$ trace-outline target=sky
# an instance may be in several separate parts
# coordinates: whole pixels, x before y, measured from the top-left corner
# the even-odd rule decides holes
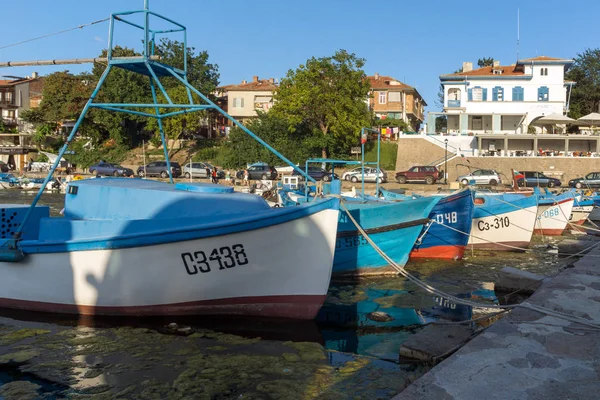
[[[209,52],[209,62],[217,64],[222,85],[240,83],[257,75],[260,79],[284,77],[288,70],[296,68],[310,58],[331,56],[341,48],[366,60],[365,73],[390,76],[415,87],[428,104],[427,111],[437,111],[436,102],[440,75],[450,73],[462,67],[462,61],[472,61],[475,67],[479,58],[492,57],[503,65],[509,65],[520,59],[542,55],[561,58],[574,58],[585,50],[600,47],[600,25],[596,22],[600,11],[600,2],[587,0],[572,2],[552,0],[477,1],[340,0],[261,0],[149,0],[150,9],[185,25],[188,31],[188,46]],[[0,39],[0,62],[97,57],[107,45],[108,21],[43,39],[8,47],[14,43],[72,28],[105,18],[114,12],[143,9],[144,0],[32,0],[22,1],[0,0],[2,4],[2,32]],[[90,64],[43,67],[0,68],[0,75],[30,76],[34,71],[42,75],[64,70],[76,73],[92,69]],[[138,48],[142,38],[139,32],[119,24],[115,44]],[[175,40],[182,40],[180,36],[171,36]]]

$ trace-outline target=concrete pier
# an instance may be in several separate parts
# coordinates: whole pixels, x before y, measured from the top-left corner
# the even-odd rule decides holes
[[[501,400],[526,399],[600,399],[600,330],[595,328],[521,308],[517,308],[419,379],[393,399],[446,399],[467,400],[496,399]],[[529,298],[528,303],[585,319],[591,323],[600,325],[600,245],[555,278],[545,281],[537,292]]]

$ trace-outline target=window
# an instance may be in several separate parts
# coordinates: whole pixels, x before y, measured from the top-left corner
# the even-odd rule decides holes
[[[549,91],[548,87],[544,87],[546,86],[538,88],[538,101],[548,101],[549,99]]]
[[[461,98],[461,93],[460,89],[454,88],[452,88],[448,90],[448,99],[451,100],[460,100]]]
[[[379,104],[386,104],[386,92],[379,92],[378,94]]]
[[[13,93],[11,92],[5,92],[5,102],[8,104],[12,104],[13,102]]]
[[[487,88],[475,87],[471,89],[468,89],[468,93],[469,101],[487,101]]]
[[[233,101],[233,107],[236,108],[243,108],[244,106],[244,98],[234,98]]]
[[[419,168],[418,167],[414,167],[410,169],[410,172],[419,172]]]
[[[540,75],[543,76],[547,76],[548,74],[548,68],[540,68]]]
[[[401,92],[389,92],[388,98],[389,102],[400,102],[401,100]]]
[[[498,86],[497,86],[493,88],[492,93],[492,101],[502,101],[504,100],[503,95],[503,88]]]
[[[524,101],[524,91],[523,87],[521,87],[517,86],[512,89],[512,101]]]

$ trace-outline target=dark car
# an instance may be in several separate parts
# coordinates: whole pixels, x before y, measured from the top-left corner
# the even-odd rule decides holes
[[[591,172],[582,178],[578,178],[570,180],[568,184],[572,187],[579,189],[583,188],[600,187],[600,172]]]
[[[0,162],[0,172],[4,173],[9,172],[10,168],[9,167],[5,162],[1,161]]]
[[[518,177],[517,182],[518,186],[525,187],[549,187],[549,188],[561,186],[561,181],[555,178],[547,177],[543,173],[535,171],[522,171],[521,174],[525,177]]]
[[[166,179],[169,175],[166,161],[155,161],[143,166],[138,167],[137,171],[137,175],[141,177],[148,176],[159,176]],[[181,176],[182,171],[179,163],[175,162],[170,162],[172,175],[173,177],[177,177]]]
[[[90,173],[94,175],[117,176],[125,176],[129,177],[134,175],[134,171],[130,168],[123,167],[118,164],[102,162],[100,162],[94,165],[93,165],[88,168]]]
[[[249,179],[257,180],[261,179],[262,180],[273,180],[277,179],[278,174],[276,169],[272,166],[260,164],[261,165],[252,165],[247,168],[249,175]],[[243,179],[244,175],[244,170],[236,172],[236,179]]]
[[[398,183],[402,184],[413,181],[423,181],[430,185],[435,183],[439,179],[442,177],[440,171],[434,166],[415,166],[406,171],[397,172],[395,177]]]
[[[318,181],[322,180],[328,183],[332,178],[339,180],[339,176],[336,174],[326,170],[320,167],[313,166],[309,166],[307,174],[312,178]],[[301,175],[297,170],[292,171],[292,176],[296,176]],[[305,171],[305,167],[297,167],[303,171]]]

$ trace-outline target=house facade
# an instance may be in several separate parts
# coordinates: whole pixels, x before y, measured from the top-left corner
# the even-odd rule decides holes
[[[39,78],[36,72],[31,77],[23,78],[16,78],[8,80],[0,80],[0,116],[4,129],[0,129],[0,160],[22,170],[27,162],[27,156],[29,152],[36,151],[30,140],[33,128],[28,124],[24,123],[20,117],[20,113],[25,110],[38,106],[41,98],[43,86],[43,79]]]
[[[268,112],[273,105],[273,98],[274,92],[279,88],[274,78],[260,80],[258,76],[254,76],[252,82],[243,81],[239,84],[235,84],[218,87],[217,90],[218,103],[233,117],[242,123],[245,123],[249,120],[257,117],[257,110]],[[232,126],[231,122],[225,119],[220,119],[217,125],[224,126]]]
[[[428,118],[427,131],[433,133],[435,129],[435,118],[443,115],[447,117],[447,132],[451,134],[514,134],[527,133],[531,123],[542,117],[553,113],[564,114],[568,111],[568,103],[571,86],[575,83],[565,81],[565,73],[572,64],[573,60],[541,56],[520,60],[509,66],[501,66],[496,60],[493,66],[473,69],[471,62],[464,62],[462,72],[440,76],[444,97],[444,108],[442,113],[429,113]]]
[[[424,108],[427,104],[417,90],[413,87],[403,83],[396,79],[388,76],[382,76],[377,73],[375,75],[367,77],[371,90],[367,101],[370,109],[374,112],[377,117],[383,119],[397,119],[406,122],[414,131],[418,130],[420,125],[424,120]]]

